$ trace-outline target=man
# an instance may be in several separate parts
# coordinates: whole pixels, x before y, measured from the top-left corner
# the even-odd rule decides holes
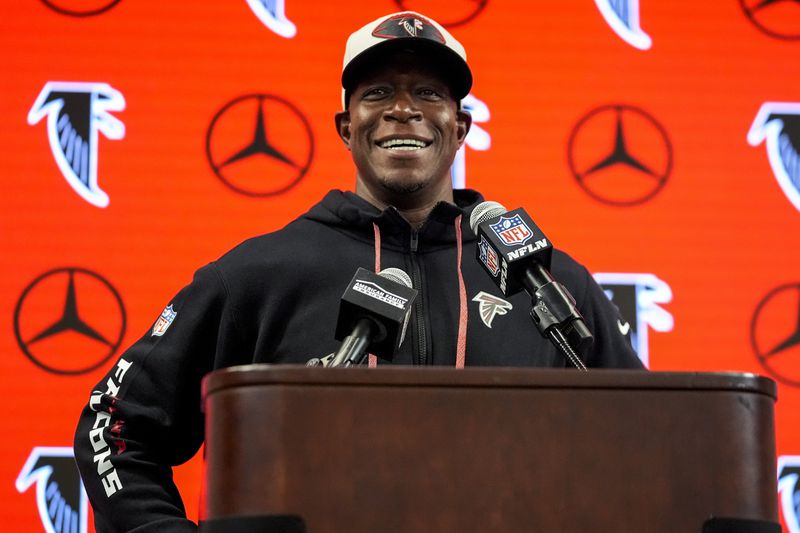
[[[192,458],[203,441],[203,418],[199,409],[201,378],[214,369],[249,363],[301,363],[337,350],[334,331],[341,294],[358,267],[376,269],[399,267],[410,274],[419,293],[405,340],[392,361],[399,364],[565,367],[565,359],[538,332],[529,319],[530,298],[523,293],[503,301],[491,280],[472,257],[476,238],[468,226],[469,213],[482,199],[477,192],[452,190],[449,169],[470,128],[470,116],[458,104],[470,91],[472,78],[462,46],[442,27],[419,14],[407,12],[380,18],[354,33],[348,41],[342,78],[344,110],[336,115],[336,126],[357,167],[355,192],[330,191],[319,204],[280,231],[248,240],[196,273],[194,281],[175,296],[151,329],[125,353],[92,393],[75,434],[76,457],[95,512],[97,531],[190,532],[197,526],[185,519],[182,501],[171,479],[171,467]],[[588,366],[641,368],[640,362],[617,326],[618,314],[585,269],[557,250],[551,267],[555,277],[569,288],[595,337],[593,349],[585,358]],[[480,309],[492,297],[495,310]]]

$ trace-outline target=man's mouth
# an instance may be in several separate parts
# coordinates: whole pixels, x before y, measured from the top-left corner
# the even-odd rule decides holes
[[[413,151],[425,148],[431,145],[431,141],[426,141],[413,138],[391,138],[380,141],[376,143],[380,148],[396,151]]]

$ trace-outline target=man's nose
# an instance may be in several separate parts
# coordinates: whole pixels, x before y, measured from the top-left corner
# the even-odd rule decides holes
[[[387,120],[396,120],[402,122],[421,119],[422,115],[421,111],[417,105],[412,95],[406,91],[398,91],[393,98],[389,108],[385,112],[383,117]]]

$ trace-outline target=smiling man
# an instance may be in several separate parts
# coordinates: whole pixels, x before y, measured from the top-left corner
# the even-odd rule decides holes
[[[355,193],[333,190],[307,212],[281,230],[247,240],[217,260],[198,270],[192,282],[171,299],[148,331],[126,351],[94,389],[75,434],[75,456],[95,513],[96,531],[191,532],[198,526],[186,519],[182,500],[172,480],[171,467],[192,458],[204,440],[203,416],[200,410],[202,376],[216,369],[251,363],[303,363],[338,349],[334,334],[341,295],[358,267],[380,270],[393,266],[409,273],[418,292],[405,339],[390,362],[370,358],[370,367],[377,364],[566,367],[566,360],[535,328],[528,315],[531,299],[524,293],[504,299],[473,256],[476,239],[468,224],[470,212],[484,199],[474,190],[452,190],[449,169],[470,128],[470,116],[459,105],[473,84],[463,47],[441,26],[418,13],[406,12],[385,16],[356,31],[348,40],[342,77],[344,110],[336,115],[337,132],[352,154],[355,167]],[[583,355],[587,366],[642,368],[619,324],[624,322],[585,268],[557,249],[552,260],[552,274],[572,292],[595,340],[591,351]]]
[[[357,170],[355,193],[379,208],[396,207],[413,226],[420,227],[438,201],[454,203],[449,169],[469,130],[472,117],[460,108],[460,100],[469,93],[472,79],[463,48],[445,29],[419,15],[402,13],[376,21],[351,35],[348,41],[342,78],[345,110],[335,116],[338,132],[352,153]]]
[[[355,193],[381,209],[395,205],[413,226],[420,226],[438,201],[453,202],[453,192],[450,180],[450,166],[469,129],[471,119],[468,113],[459,109],[453,93],[458,89],[451,88],[436,70],[436,62],[429,57],[409,50],[398,49],[387,54],[382,64],[355,84],[349,98],[348,110],[337,114],[337,127],[340,135],[351,151],[357,170]]]

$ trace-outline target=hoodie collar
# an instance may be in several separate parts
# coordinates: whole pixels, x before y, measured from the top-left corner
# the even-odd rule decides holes
[[[383,239],[384,246],[401,249],[409,248],[414,230],[397,209],[391,206],[382,211],[351,191],[332,190],[303,217],[335,228],[365,242],[373,242],[373,222],[379,226]],[[475,235],[469,227],[469,217],[475,206],[484,200],[477,191],[466,189],[458,189],[453,191],[455,204],[440,202],[435,206],[425,223],[417,231],[419,249],[430,249],[452,245],[456,238],[453,223],[458,215],[462,215],[461,229],[464,242],[475,240]]]

